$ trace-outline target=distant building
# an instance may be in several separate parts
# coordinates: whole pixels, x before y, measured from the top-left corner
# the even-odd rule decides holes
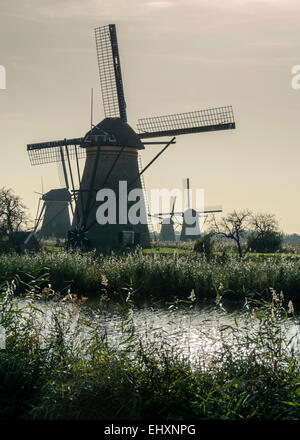
[[[38,235],[41,238],[48,239],[67,238],[67,233],[71,226],[69,210],[69,205],[71,201],[71,196],[69,192],[65,187],[60,189],[55,189],[51,190],[42,196],[45,206],[45,212],[42,225]]]

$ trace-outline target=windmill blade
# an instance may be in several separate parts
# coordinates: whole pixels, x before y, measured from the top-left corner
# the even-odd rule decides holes
[[[27,237],[24,242],[25,245],[29,244],[28,243],[35,234],[42,219],[43,214],[44,214],[46,204],[44,203],[37,219],[33,230]]]
[[[33,229],[32,233],[33,232],[34,234],[37,228],[38,228],[40,215],[40,208],[41,200],[43,200],[39,197],[38,207],[37,208],[35,217],[35,221]],[[31,234],[30,237],[31,239]],[[27,245],[27,242],[26,243]]]
[[[196,211],[198,215],[199,214],[205,214],[214,213],[223,212],[222,206],[218,205],[214,206],[211,206],[205,207],[203,211]]]
[[[198,211],[194,211],[199,215],[223,212],[223,211],[222,207],[218,206],[214,206],[210,207],[206,207],[202,210]],[[180,211],[182,212],[174,212],[174,215],[184,215],[184,212]],[[170,213],[160,213],[160,215],[167,215]]]
[[[173,203],[171,211],[171,219],[174,215],[174,211],[176,200],[176,195],[173,199]]]
[[[163,217],[162,217],[158,214],[148,214],[149,217],[158,218],[159,219],[163,219]]]
[[[190,198],[191,194],[190,187],[190,183],[189,178],[185,178],[183,181],[184,189],[187,190],[187,209],[190,209]]]
[[[60,186],[61,188],[65,187],[65,181],[63,167],[62,162],[57,162],[57,170]]]
[[[100,80],[105,117],[119,117],[122,121],[127,122],[126,108],[121,71],[116,29],[115,24],[110,24],[105,26],[96,28],[95,33],[96,46]]]
[[[85,147],[92,146],[101,146],[102,141],[101,136],[93,135],[89,135],[88,139],[87,136],[79,138],[67,139],[45,142],[30,144],[27,145],[27,151],[30,159],[31,165],[39,165],[60,162],[62,162],[61,152],[60,147],[68,146],[70,158],[78,160],[79,159],[86,159],[86,151]],[[165,144],[165,142],[149,142],[149,144]],[[175,138],[169,144],[175,144]],[[148,142],[144,143],[148,145]]]
[[[35,222],[39,221],[38,220],[40,207],[41,199],[41,198],[39,198],[37,209],[36,214]]]
[[[222,107],[185,113],[162,116],[140,119],[138,121],[137,128],[140,138],[149,138],[167,136],[174,136],[201,132],[234,129],[235,125],[233,111],[231,106]]]
[[[61,148],[65,147],[66,145],[69,146],[68,150],[71,158],[76,158],[76,146],[82,145],[84,138],[75,138],[73,139],[69,139],[53,141],[40,143],[30,144],[27,145],[27,150],[31,164],[32,165],[36,165],[47,164],[51,163],[62,162]],[[77,148],[77,155],[78,159],[84,159],[86,156],[86,152],[85,148],[81,148],[78,150]]]
[[[45,203],[43,203],[43,204],[40,210],[39,211],[41,199],[39,199],[39,201],[36,221],[34,227],[33,232],[36,232],[43,217],[43,216],[45,209]]]
[[[65,155],[64,148],[61,146],[60,148],[61,162],[57,162],[61,164],[63,172],[64,179],[65,183],[65,187],[68,189],[69,189],[69,185],[67,173],[66,168],[65,159]],[[68,154],[68,151],[66,147],[67,152]]]
[[[156,216],[170,216],[172,213],[170,212],[166,212],[164,213],[158,213],[154,215]],[[172,214],[176,215],[176,213],[174,213]]]

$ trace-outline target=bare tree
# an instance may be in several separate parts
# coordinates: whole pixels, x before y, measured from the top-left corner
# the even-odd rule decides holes
[[[261,213],[253,215],[252,214],[251,222],[251,226],[253,230],[257,232],[258,235],[262,235],[271,232],[278,231],[279,227],[278,222],[273,214]]]
[[[260,214],[253,215],[251,221],[251,230],[247,240],[249,247],[253,250],[261,252],[274,252],[280,249],[282,242],[282,233],[279,232],[279,225],[277,220],[274,215],[265,213],[258,213]]]
[[[234,211],[226,216],[217,221],[215,217],[212,217],[210,224],[211,232],[216,235],[225,237],[232,240],[236,243],[239,255],[242,259],[250,249],[251,243],[247,239],[251,235],[251,242],[256,242],[271,233],[277,233],[278,229],[278,223],[274,215],[261,213],[259,214],[254,214],[247,210],[242,210],[240,211]]]
[[[0,191],[0,236],[10,238],[14,232],[21,230],[23,226],[26,226],[28,222],[27,212],[27,208],[22,202],[20,197],[14,194],[12,189],[1,188]]]
[[[210,224],[211,232],[216,235],[225,237],[232,240],[236,243],[240,258],[242,258],[247,252],[249,250],[247,244],[243,246],[243,242],[250,227],[252,218],[252,213],[248,210],[243,210],[241,211],[234,211],[226,216],[221,218],[221,220],[217,221],[214,215],[212,218]]]

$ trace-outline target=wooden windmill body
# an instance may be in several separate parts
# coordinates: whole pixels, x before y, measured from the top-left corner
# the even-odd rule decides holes
[[[142,190],[141,179],[139,175],[138,154],[144,147],[140,139],[129,125],[118,118],[106,118],[86,135],[85,139],[97,135],[106,133],[106,138],[101,141],[101,146],[93,145],[86,147],[86,159],[81,181],[81,194],[78,200],[73,222],[74,231],[79,219],[84,219],[87,239],[95,246],[110,247],[118,246],[122,242],[126,244],[139,244],[144,247],[150,244],[150,237],[148,227],[145,200],[141,201],[146,222],[134,225],[127,222],[127,224],[120,223],[120,210],[123,209],[122,217],[128,213],[134,202],[128,200],[129,192],[136,189]],[[99,203],[95,203],[96,191],[102,188],[112,190],[116,197],[116,223],[99,224],[95,220]],[[93,188],[90,190],[94,169],[95,169]],[[136,176],[138,176],[133,185],[129,185]],[[113,166],[113,172],[109,173]],[[126,186],[127,190],[121,190]],[[96,161],[98,164],[95,170]],[[122,185],[120,190],[120,181]]]
[[[154,215],[155,217],[160,218],[161,222],[161,227],[159,237],[159,241],[166,242],[172,242],[176,241],[174,226],[174,209],[176,201],[176,197],[174,197],[172,204],[171,210],[169,216],[164,218],[160,213]]]
[[[161,224],[161,228],[159,238],[160,241],[165,242],[173,242],[177,239],[175,239],[174,222],[173,220],[169,218],[170,219],[163,219]]]

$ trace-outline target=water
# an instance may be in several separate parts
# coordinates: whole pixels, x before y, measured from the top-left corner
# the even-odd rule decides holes
[[[139,347],[141,343],[158,356],[165,352],[175,357],[188,359],[194,366],[200,363],[208,366],[222,358],[224,350],[224,345],[230,345],[233,356],[245,355],[255,348],[264,351],[264,346],[259,347],[249,341],[249,337],[255,338],[259,331],[265,331],[265,326],[245,309],[240,306],[235,312],[233,307],[204,305],[200,306],[194,306],[188,305],[184,308],[173,305],[169,307],[154,307],[134,308],[128,313],[122,313],[115,309],[105,311],[94,301],[89,301],[79,308],[74,303],[56,303],[49,301],[35,301],[34,305],[43,313],[37,314],[40,326],[40,335],[47,338],[54,324],[58,321],[67,341],[75,346],[84,348],[88,347],[92,336],[96,334],[103,342],[112,348],[134,352]],[[281,321],[277,328],[278,334],[288,345],[289,350],[298,351],[300,342],[299,333],[300,321],[299,316],[295,319],[288,319]],[[22,309],[27,309],[31,301],[19,298],[18,303]]]

